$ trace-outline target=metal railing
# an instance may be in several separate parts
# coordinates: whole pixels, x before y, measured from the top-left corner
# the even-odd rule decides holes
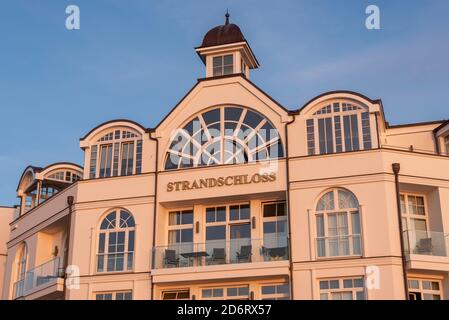
[[[449,255],[449,235],[442,232],[427,231],[419,230],[407,230],[403,232],[404,242],[404,249],[406,254],[430,255],[448,257]]]
[[[334,257],[345,256],[361,256],[361,235],[346,235],[342,236],[316,237],[316,249],[318,258]]]
[[[52,281],[58,278],[64,278],[64,271],[61,264],[61,257],[56,257],[56,258],[34,268],[26,272],[24,278],[18,281],[14,285],[14,293],[13,291],[14,298],[18,298],[23,296],[34,289]]]
[[[212,240],[205,243],[184,243],[165,246],[158,246],[153,248],[153,269],[175,268],[199,266],[230,264],[264,262],[289,260],[289,246],[287,237],[275,238],[268,237],[263,239],[256,239],[244,238],[227,241],[223,240]]]

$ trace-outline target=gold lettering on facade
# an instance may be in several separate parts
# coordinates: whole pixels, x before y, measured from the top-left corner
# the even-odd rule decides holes
[[[227,186],[242,185],[254,184],[272,182],[276,181],[276,173],[269,173],[261,174],[257,173],[252,175],[240,175],[223,177],[215,178],[203,178],[198,180],[190,181],[183,181],[169,182],[167,185],[167,192],[180,191],[194,190]]]

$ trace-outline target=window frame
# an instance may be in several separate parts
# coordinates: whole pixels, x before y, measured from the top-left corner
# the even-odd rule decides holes
[[[250,284],[236,284],[236,285],[216,286],[204,287],[200,287],[199,289],[201,297],[201,300],[220,300],[224,301],[229,300],[250,300],[251,298]],[[204,297],[204,291],[206,290],[223,290],[223,295],[219,297]],[[236,289],[238,290],[243,288],[247,288],[248,292],[247,296],[245,295],[228,295],[228,290],[231,289]]]
[[[232,105],[224,105],[206,109],[196,114],[185,123],[182,129],[178,129],[176,133],[169,141],[164,158],[164,170],[168,171],[189,168],[221,165],[253,163],[264,160],[277,160],[285,157],[285,152],[280,132],[266,116],[248,107]],[[240,109],[239,120],[226,118],[226,111],[231,109]],[[218,111],[220,119],[212,122],[204,120],[208,113]],[[271,130],[268,135],[263,136],[261,131],[266,126],[275,131],[275,136],[271,135]],[[279,148],[276,156],[272,156],[270,152],[275,145]],[[210,131],[219,129],[219,136],[213,136]],[[232,154],[228,152],[228,145],[232,145]],[[230,125],[234,126],[231,133],[228,127]],[[210,147],[216,152],[210,152]],[[252,124],[250,120],[258,122]],[[196,140],[201,137],[201,142]],[[170,157],[176,157],[175,161]]]
[[[175,246],[182,247],[183,245],[187,245],[191,244],[193,247],[195,235],[194,224],[195,226],[195,213],[194,208],[183,208],[181,209],[177,209],[168,211],[167,230],[167,246],[170,247]],[[185,242],[181,241],[181,242],[170,243],[170,232],[173,231],[177,231],[182,232],[182,230],[188,230],[186,229],[192,230],[192,241],[190,242]],[[180,224],[176,224],[170,225],[170,214],[172,214],[173,213],[178,213],[181,215],[180,220],[181,218],[181,222]],[[190,224],[183,224],[182,221],[182,214],[186,213],[191,211],[192,215],[192,223]]]
[[[235,72],[235,54],[231,53],[226,54],[216,55],[212,57],[212,73],[213,77],[217,77],[232,74],[236,73]],[[230,64],[225,64],[225,57],[229,57],[230,55],[232,58],[232,63]],[[220,59],[219,65],[215,66],[215,61],[216,59]],[[228,68],[231,67],[231,72],[229,73],[225,73],[226,68]],[[219,72],[215,72],[218,71],[219,69]]]
[[[444,294],[442,284],[442,280],[440,279],[436,279],[420,277],[408,277],[407,279],[407,283],[409,294],[409,295],[417,293],[421,295],[421,300],[430,300],[428,299],[424,299],[425,295],[438,295],[440,299],[438,300],[443,300],[444,298]],[[424,286],[424,282],[430,282],[432,287],[432,283],[438,283],[438,290],[429,289],[425,289]],[[413,281],[418,281],[418,288],[412,288],[410,284],[412,280]]]
[[[119,291],[112,291],[98,292],[94,292],[93,294],[95,302],[96,301],[129,301],[133,300],[133,291],[131,290],[121,290]],[[124,297],[126,297],[126,294],[130,294],[131,295],[131,299],[117,299],[117,295],[119,294],[123,294]],[[111,299],[98,299],[98,296],[103,295],[103,296],[111,294]]]
[[[423,231],[429,232],[429,219],[428,212],[427,198],[425,194],[418,193],[404,192],[400,192],[401,208],[401,217],[403,220],[403,232],[409,231],[413,231],[416,229],[411,229],[412,223],[410,222],[414,219],[424,221],[426,226],[426,230],[418,230]],[[409,197],[422,198],[423,202],[424,213],[423,215],[417,214],[413,214],[409,212]],[[405,207],[405,212],[403,212],[403,207]],[[404,221],[405,220],[406,224],[404,227]],[[404,201],[403,203],[403,199],[404,197]]]
[[[352,297],[351,300],[368,300],[366,287],[365,280],[365,276],[352,276],[350,277],[332,278],[328,278],[318,279],[318,287],[320,296],[319,300],[344,300],[342,299],[332,299],[333,294],[337,294],[350,293]],[[363,280],[363,287],[354,287],[354,281],[357,280]],[[352,280],[353,286],[345,288],[344,280]],[[338,288],[331,288],[330,283],[330,282],[334,281],[338,281]],[[328,282],[328,288],[321,289],[321,282]],[[361,293],[359,292],[363,292],[363,299],[357,299],[357,293]],[[322,299],[325,294],[327,297],[326,299]]]
[[[333,259],[343,257],[359,257],[363,256],[363,237],[362,222],[361,207],[356,196],[351,191],[341,188],[333,188],[327,190],[320,195],[316,204],[314,212],[315,224],[315,233],[316,239],[315,244],[316,248],[315,253],[318,260],[326,259]],[[331,255],[331,251],[329,241],[331,237],[336,238],[346,237],[348,242],[348,254],[343,254]],[[329,235],[330,225],[329,218],[335,216],[337,220],[337,230],[340,229],[338,222],[338,217],[343,215],[346,217],[346,224],[347,234],[332,236]],[[346,192],[354,197],[358,204],[358,208],[339,208],[339,191]],[[319,201],[331,191],[333,194],[333,202],[334,208],[332,209],[318,210]],[[320,236],[318,230],[319,226],[318,221],[318,217],[322,217],[322,222],[323,236]],[[324,240],[324,255],[319,255],[319,249],[320,247],[318,243]],[[354,239],[358,239],[358,242],[360,253],[355,252]],[[358,226],[353,225],[353,215],[358,214]],[[359,230],[358,234],[353,231],[356,226]],[[339,246],[339,242],[337,239],[337,243]],[[337,248],[340,252],[340,247]]]
[[[290,294],[291,290],[290,283],[288,282],[274,282],[272,283],[261,283],[259,287],[260,289],[260,296],[261,300],[275,301],[276,300],[291,300]],[[263,291],[264,287],[272,287],[273,285],[276,289],[275,288],[276,292],[271,294],[264,294]],[[288,288],[288,293],[281,293],[277,292],[279,286],[287,286]]]
[[[107,212],[101,220],[98,229],[95,270],[95,274],[103,274],[126,273],[133,272],[135,267],[136,245],[136,225],[134,216],[130,211],[120,208],[118,208]],[[110,252],[110,238],[112,233],[115,233],[116,241],[116,247],[118,244],[118,235],[123,232],[125,233],[123,245],[125,251],[121,252]],[[123,255],[123,266],[122,270],[116,270],[116,260],[114,270],[109,271],[108,268],[109,255]],[[133,220],[135,226],[129,227],[120,227],[121,217],[121,212],[126,212]],[[110,229],[109,228],[101,229],[102,223],[115,211],[115,227]],[[129,250],[130,244],[130,235],[133,231],[133,241],[132,245],[133,249],[132,251]],[[102,235],[104,235],[103,242],[103,252],[100,252],[101,247],[100,247]],[[129,256],[132,255],[131,263],[131,267],[129,267]],[[102,268],[100,271],[100,257],[102,257]]]
[[[128,128],[115,128],[102,135],[97,141],[90,146],[89,177],[91,179],[102,178],[108,178],[141,174],[142,169],[143,143],[143,139],[140,133]],[[102,150],[104,146],[111,146],[111,171],[109,176],[100,176],[102,159]],[[127,167],[126,174],[122,175],[123,157],[123,152],[125,145],[128,145],[133,143],[133,150],[132,169],[130,173],[128,166],[129,164],[127,161]]]
[[[206,245],[208,241],[206,239],[207,231],[207,227],[225,226],[226,230],[225,233],[226,237],[223,241],[226,243],[231,243],[233,239],[231,237],[231,227],[234,226],[250,224],[250,237],[247,239],[252,239],[251,234],[251,206],[250,202],[237,202],[235,203],[227,204],[223,205],[205,206],[204,224],[205,228],[204,235]],[[222,208],[224,207],[226,208],[225,215],[226,217],[224,221],[214,222],[207,222],[207,209],[215,208],[216,211],[218,208]],[[231,220],[231,207],[236,207],[234,206],[239,206],[239,211],[241,206],[249,206],[249,217],[246,219],[241,219],[239,214],[239,219],[235,220]],[[208,240],[210,241],[218,241],[216,240]]]
[[[162,290],[160,294],[160,299],[163,301],[184,301],[191,300],[191,293],[189,288],[187,289],[180,289],[166,290]],[[174,299],[164,299],[165,294],[174,294],[172,293],[176,294],[176,298]],[[179,298],[179,295],[183,293],[188,293],[189,297],[190,298],[183,299],[185,298]]]
[[[305,137],[307,137],[306,145],[307,151],[307,155],[320,155],[340,153],[355,151],[371,150],[373,147],[373,138],[372,129],[373,123],[369,109],[362,104],[357,102],[352,102],[339,100],[321,104],[313,110],[316,111],[305,120]],[[320,149],[320,141],[319,120],[323,118],[324,124],[328,118],[331,122],[332,148],[332,152],[328,152],[322,153]],[[357,116],[357,130],[358,150],[351,147],[349,151],[345,137],[346,132],[345,125],[345,117],[349,116],[350,130],[352,134],[352,116]],[[350,105],[358,109],[343,111],[343,105]],[[338,116],[339,120],[339,128],[338,130],[335,121]],[[350,134],[351,142],[351,146],[354,139],[354,135]],[[327,109],[327,113],[317,113],[324,109]],[[367,113],[368,117],[364,119],[362,115]],[[364,128],[369,128],[368,133],[364,132]],[[312,150],[311,144],[313,140],[314,146]],[[326,139],[324,143],[330,143]],[[340,141],[337,143],[338,136]],[[323,128],[326,129],[326,123]],[[365,125],[368,121],[368,126]]]
[[[266,236],[269,235],[276,234],[276,241],[283,235],[285,235],[285,240],[288,236],[288,211],[287,204],[286,200],[276,200],[272,201],[261,202],[261,213],[262,225],[261,225],[263,237],[264,247],[266,244]],[[265,223],[273,223],[274,221],[276,224],[276,230],[278,227],[277,223],[282,222],[285,224],[285,232],[281,233],[277,231],[275,233],[271,233],[265,234]],[[264,217],[264,208],[269,205],[276,205],[276,215],[271,217]],[[284,204],[284,209],[285,215],[278,215],[278,204]]]

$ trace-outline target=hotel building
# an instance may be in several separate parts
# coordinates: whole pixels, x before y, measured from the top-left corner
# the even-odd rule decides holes
[[[201,45],[195,49],[205,66],[205,74],[156,127],[149,129],[136,122],[120,119],[101,124],[83,136],[79,142],[84,155],[84,166],[63,162],[41,167],[28,166],[24,171],[17,185],[18,207],[0,209],[0,254],[3,279],[2,299],[91,299],[95,300],[242,299],[449,299],[449,122],[441,121],[391,126],[385,119],[382,102],[351,91],[333,91],[315,97],[298,109],[287,109],[250,81],[251,72],[259,67],[259,62],[238,26],[230,23],[227,15],[225,23],[208,31]]]

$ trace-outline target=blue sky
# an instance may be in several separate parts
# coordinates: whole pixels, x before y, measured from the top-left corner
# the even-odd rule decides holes
[[[240,26],[261,64],[261,68],[252,73],[251,79],[286,107],[292,109],[298,108],[314,96],[329,90],[344,89],[358,91],[372,98],[382,98],[388,122],[394,124],[449,118],[449,18],[449,0],[420,1],[398,0],[303,0],[281,1],[243,0],[214,1],[208,0],[176,1],[112,0],[27,0],[0,0],[0,123],[2,134],[0,145],[0,205],[16,204],[15,190],[22,171],[28,165],[44,166],[54,162],[69,161],[81,164],[83,155],[78,144],[79,138],[99,123],[116,118],[128,118],[149,127],[155,126],[204,73],[204,67],[193,49],[200,44],[203,36],[210,28],[223,23],[225,10],[229,8],[232,21]],[[381,30],[371,32],[365,28],[365,8],[370,4],[379,5],[381,12]],[[65,7],[71,4],[79,5],[81,12],[81,31],[65,30]]]

